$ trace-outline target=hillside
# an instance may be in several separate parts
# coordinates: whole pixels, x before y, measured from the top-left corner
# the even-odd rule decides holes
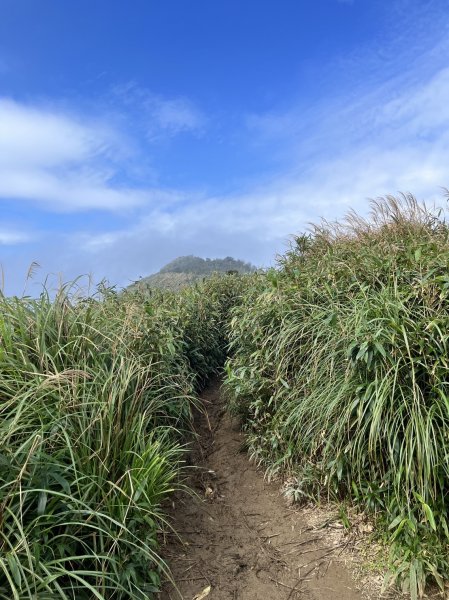
[[[244,274],[253,272],[257,269],[249,263],[231,257],[211,259],[209,258],[204,259],[200,257],[190,255],[176,258],[160,269],[160,271],[147,277],[142,278],[130,285],[128,289],[147,288],[169,289],[175,291],[182,289],[215,273],[224,273],[235,272]]]

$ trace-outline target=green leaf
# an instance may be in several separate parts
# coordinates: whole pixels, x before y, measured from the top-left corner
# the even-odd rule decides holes
[[[40,517],[44,514],[47,503],[48,495],[46,491],[42,491],[39,493],[38,500],[37,513]]]
[[[22,577],[21,579],[21,574],[16,557],[11,553],[7,553],[6,557],[12,575],[16,584],[20,589]]]
[[[436,531],[436,525],[434,515],[429,505],[423,502],[422,506],[424,510],[425,514],[430,525],[433,530]]]
[[[383,357],[384,358],[386,358],[386,352],[383,346],[380,342],[376,341],[375,340],[374,345],[375,347],[378,351]]]

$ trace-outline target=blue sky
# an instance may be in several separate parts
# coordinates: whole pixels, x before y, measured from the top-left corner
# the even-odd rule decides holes
[[[170,259],[185,254],[215,257],[231,255],[262,265],[272,264],[276,253],[285,250],[289,235],[305,230],[312,220],[341,217],[351,207],[366,213],[369,198],[407,190],[430,202],[444,202],[441,188],[449,185],[449,5],[446,0],[177,0],[71,0],[0,0],[0,256],[7,293],[20,293],[31,261],[41,264],[34,287],[49,273],[67,280],[84,273],[120,286],[157,270]]]

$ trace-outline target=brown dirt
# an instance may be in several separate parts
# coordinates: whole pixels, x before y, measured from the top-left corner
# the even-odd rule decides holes
[[[211,600],[360,600],[367,597],[355,581],[346,563],[344,537],[312,522],[301,509],[289,508],[279,492],[279,487],[264,480],[263,474],[250,463],[243,449],[244,438],[236,422],[225,411],[220,396],[219,382],[214,382],[202,396],[206,413],[198,416],[196,424],[199,440],[194,451],[193,462],[201,468],[193,470],[188,483],[199,496],[178,495],[173,503],[170,516],[174,529],[180,535],[169,534],[165,551],[165,557],[171,568],[178,590],[171,584],[166,584],[160,600],[192,600],[205,598]],[[372,598],[380,597],[377,592]]]

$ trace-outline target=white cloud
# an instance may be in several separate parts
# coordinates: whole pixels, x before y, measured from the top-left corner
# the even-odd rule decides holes
[[[154,178],[148,164],[148,155],[144,159],[131,149],[133,145],[138,145],[138,136],[130,141],[128,134],[122,133],[111,115],[112,126],[103,121],[89,119],[48,107],[37,107],[0,97],[0,199],[27,201],[56,212],[87,210],[123,211],[166,201],[166,197],[173,201],[173,193],[146,185],[132,185],[126,175],[138,174],[142,171],[148,179]],[[162,130],[169,137],[180,132],[199,128],[203,120],[187,100],[176,99],[164,101],[158,97],[145,93],[144,98],[146,117],[136,110],[141,127],[146,127],[148,136],[161,135]],[[118,184],[119,179],[126,182]]]
[[[294,106],[286,111],[249,116],[247,123],[250,133],[259,145],[259,151],[268,150],[273,153],[279,153],[287,164],[286,173],[281,179],[288,190],[287,197],[296,194],[302,205],[309,208],[315,220],[319,214],[342,216],[343,207],[347,205],[364,210],[366,198],[409,190],[424,199],[441,200],[441,187],[449,186],[449,70],[442,58],[447,55],[449,44],[445,39],[426,49],[427,53],[420,57],[418,63],[405,63],[395,76],[382,79],[382,73],[373,74],[374,84],[366,85],[356,84],[356,92],[352,89],[343,91],[334,97],[326,99],[306,112]],[[382,71],[382,61],[378,69]]]
[[[114,229],[105,225],[99,234],[88,229],[45,239],[34,254],[17,259],[17,271],[23,272],[32,260],[39,260],[45,272],[63,270],[66,279],[92,270],[99,279],[104,275],[119,285],[156,270],[175,256],[194,253],[203,256],[238,256],[260,265],[271,263],[276,252],[283,249],[288,235],[302,231],[320,216],[330,219],[340,217],[351,207],[366,213],[368,198],[408,190],[425,200],[442,202],[441,186],[449,186],[449,71],[441,57],[447,55],[448,44],[438,43],[417,64],[405,62],[394,77],[383,78],[381,73],[374,73],[369,82],[341,91],[339,96],[329,96],[306,111],[296,105],[287,110],[251,116],[245,133],[247,146],[257,142],[251,151],[282,157],[284,169],[245,183],[245,190],[230,195],[189,193],[182,191],[121,188],[114,184],[115,165],[107,158],[115,148],[114,135],[98,125],[88,125],[66,115],[47,122],[48,112],[23,108],[35,131],[36,148],[24,162],[20,162],[20,148],[11,153],[9,166],[0,158],[0,194],[32,199],[57,209],[62,205],[67,209],[139,206],[139,211],[131,224]],[[132,86],[118,92],[131,107],[145,107],[145,134],[151,137],[201,130],[203,119],[188,102],[184,107],[181,100],[162,100]],[[49,123],[52,139],[46,140],[43,122]],[[39,139],[45,148],[38,156]]]
[[[413,136],[418,139],[430,135],[436,136],[437,140],[445,135],[445,129],[449,123],[449,68],[442,68],[426,81],[423,81],[388,101],[385,105],[379,107],[378,121],[380,125],[389,124],[394,129],[401,128],[404,136],[409,137]]]
[[[157,130],[159,128],[173,135],[186,131],[199,131],[203,126],[204,120],[198,111],[194,108],[190,102],[184,99],[178,99],[167,101],[163,101],[156,97],[148,98],[147,107],[150,114],[155,119],[155,128],[150,125],[149,129],[150,135],[152,130]]]
[[[32,240],[32,236],[28,233],[0,226],[0,245],[15,245],[24,243]]]
[[[113,179],[117,171],[112,158],[114,154],[120,152],[120,145],[126,143],[117,132],[99,123],[84,123],[78,118],[46,108],[37,108],[3,98],[0,102],[0,198],[31,201],[56,211],[68,211],[88,209],[121,210],[151,202],[152,191],[135,189],[114,184]]]
[[[57,173],[42,169],[30,169],[25,168],[7,169],[3,172],[0,167],[0,196],[10,199],[29,200],[36,202],[56,212],[65,212],[96,209],[106,211],[125,212],[132,208],[159,202],[164,199],[165,193],[157,189],[145,189],[141,190],[130,187],[116,187],[108,181],[108,177],[100,178],[96,175],[75,170],[61,173]]]
[[[66,116],[43,109],[38,109],[14,102],[8,99],[0,99],[0,164],[3,168],[16,165],[39,167],[63,166],[83,160],[101,153],[105,145],[105,132],[90,128]]]
[[[74,237],[72,243],[82,247],[84,264],[94,265],[95,272],[107,274],[111,280],[123,283],[157,269],[166,261],[178,255],[194,253],[204,256],[234,255],[248,259],[259,265],[271,263],[276,252],[284,249],[288,235],[303,231],[320,216],[330,219],[342,217],[348,209],[353,207],[363,213],[368,210],[368,198],[403,191],[410,191],[426,201],[444,204],[441,187],[449,185],[449,69],[440,68],[405,86],[388,85],[376,91],[368,90],[355,101],[338,103],[339,111],[332,112],[336,105],[329,102],[326,114],[318,115],[307,144],[288,139],[293,123],[301,116],[293,111],[273,116],[273,122],[263,121],[263,131],[268,147],[287,145],[293,157],[289,169],[260,184],[254,184],[239,194],[224,196],[193,195],[188,202],[175,204],[169,200],[166,204],[148,211],[130,227],[97,235],[85,232]],[[114,270],[106,266],[112,260]]]
[[[121,285],[156,270],[175,256],[194,253],[203,256],[238,256],[260,265],[272,263],[276,253],[285,247],[289,234],[299,233],[320,216],[330,219],[341,217],[351,206],[364,213],[368,206],[367,198],[399,191],[411,191],[421,198],[439,203],[443,200],[439,186],[448,185],[449,143],[449,116],[446,103],[449,99],[449,77],[446,70],[440,70],[418,84],[406,87],[393,97],[385,93],[379,97],[371,93],[317,123],[307,149],[289,144],[294,160],[293,167],[267,181],[251,185],[239,194],[220,196],[174,192],[154,192],[154,201],[147,203],[131,225],[113,230],[106,227],[99,233],[86,230],[73,234],[60,236],[41,245],[39,253],[27,257],[19,271],[23,272],[31,260],[39,260],[45,272],[64,270],[64,279],[71,278],[83,272],[93,272],[99,278],[104,276]]]
[[[164,138],[176,136],[183,133],[202,133],[206,124],[206,118],[200,110],[188,99],[183,97],[167,98],[139,86],[133,82],[114,87],[114,92],[124,105],[138,111],[140,122],[140,126],[145,128],[146,136],[151,141],[159,141]]]

